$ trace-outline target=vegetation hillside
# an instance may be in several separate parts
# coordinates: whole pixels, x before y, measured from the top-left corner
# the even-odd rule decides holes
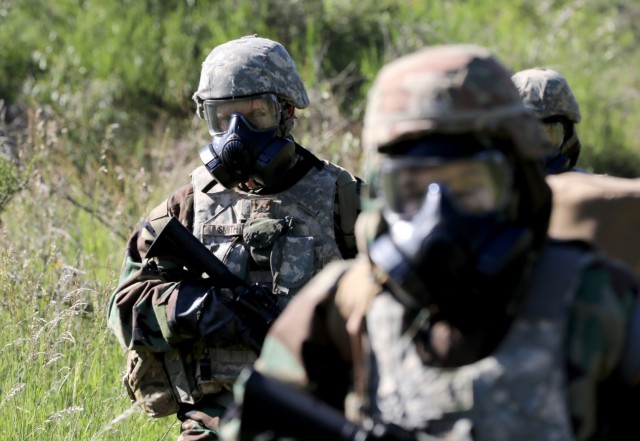
[[[0,0],[0,213],[2,245],[0,252],[0,393],[0,432],[6,440],[174,440],[179,430],[173,417],[151,420],[130,406],[121,383],[124,353],[106,327],[106,309],[115,285],[127,235],[148,210],[189,179],[189,171],[198,164],[197,149],[209,141],[206,126],[194,116],[193,95],[202,61],[215,45],[243,35],[256,34],[280,41],[289,49],[307,86],[312,106],[299,113],[294,133],[299,142],[321,156],[360,172],[362,152],[359,140],[364,98],[375,74],[385,61],[427,45],[450,42],[479,44],[493,50],[513,72],[533,66],[550,66],[566,76],[581,106],[583,121],[577,128],[584,148],[578,165],[596,172],[632,177],[640,176],[640,52],[640,6],[633,0],[517,0],[506,2],[471,0],[59,0]]]

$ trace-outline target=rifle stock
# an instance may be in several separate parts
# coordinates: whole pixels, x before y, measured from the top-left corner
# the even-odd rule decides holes
[[[250,284],[234,274],[203,244],[185,227],[175,217],[171,217],[169,221],[160,232],[148,250],[147,258],[157,258],[164,257],[182,262],[188,270],[201,276],[206,273],[211,286],[230,299],[229,307],[237,314],[250,329],[250,337],[247,342],[255,352],[259,353],[262,343],[270,325],[281,312],[276,296],[268,289],[258,284]]]
[[[245,388],[242,406],[242,415],[240,425],[240,441],[272,440],[339,441],[406,441],[415,440],[414,435],[396,426],[378,424],[370,429],[366,429],[346,419],[342,413],[324,402],[305,392],[263,375],[251,367],[242,372]]]

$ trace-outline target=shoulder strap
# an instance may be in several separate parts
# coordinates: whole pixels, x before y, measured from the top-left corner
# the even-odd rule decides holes
[[[145,227],[140,229],[140,234],[145,243],[150,245],[155,239],[158,234],[170,220],[170,216],[168,206],[168,200],[165,200],[151,211],[149,215],[146,219],[146,223]]]
[[[302,159],[295,164],[293,168],[288,171],[285,175],[269,188],[262,189],[261,194],[272,194],[281,192],[286,190],[299,181],[314,167],[319,170],[322,170],[326,164],[323,160],[321,160],[308,150],[296,143],[296,152]]]
[[[337,183],[338,199],[340,214],[342,231],[346,234],[353,235],[355,220],[360,210],[360,202],[359,191],[360,181],[344,168],[340,168],[337,178]]]
[[[157,233],[163,229],[169,221],[171,216],[169,213],[168,200],[165,200],[151,211],[147,219],[155,231]]]
[[[337,193],[337,198],[339,214],[340,226],[347,249],[355,249],[356,245],[355,233],[354,232],[356,219],[361,210],[360,197],[360,190],[362,183],[360,179],[354,176],[344,168],[340,168],[336,181]]]

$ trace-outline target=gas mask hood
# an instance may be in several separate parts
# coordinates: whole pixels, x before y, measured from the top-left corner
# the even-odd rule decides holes
[[[252,179],[263,187],[270,187],[290,168],[295,161],[295,143],[291,139],[277,136],[278,128],[266,130],[253,130],[241,113],[234,113],[231,117],[227,131],[213,136],[212,142],[201,148],[199,154],[205,166],[214,178],[226,188],[231,188]]]

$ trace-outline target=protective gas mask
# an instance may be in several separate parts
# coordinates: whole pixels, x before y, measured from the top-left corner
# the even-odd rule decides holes
[[[291,166],[295,160],[295,143],[290,139],[278,135],[281,112],[281,106],[274,94],[263,94],[235,99],[215,100],[204,100],[203,105],[204,114],[209,131],[213,138],[211,143],[201,148],[199,152],[201,159],[214,178],[227,189],[247,181],[252,180],[264,187],[272,186]]]
[[[385,201],[383,215],[389,225],[388,233],[376,239],[370,246],[369,253],[373,262],[389,276],[391,285],[401,301],[411,307],[425,306],[437,301],[439,296],[478,277],[489,278],[499,276],[509,262],[531,239],[529,232],[508,222],[507,209],[512,195],[513,171],[505,157],[495,150],[455,159],[407,157],[385,161],[380,170],[380,190]]]

